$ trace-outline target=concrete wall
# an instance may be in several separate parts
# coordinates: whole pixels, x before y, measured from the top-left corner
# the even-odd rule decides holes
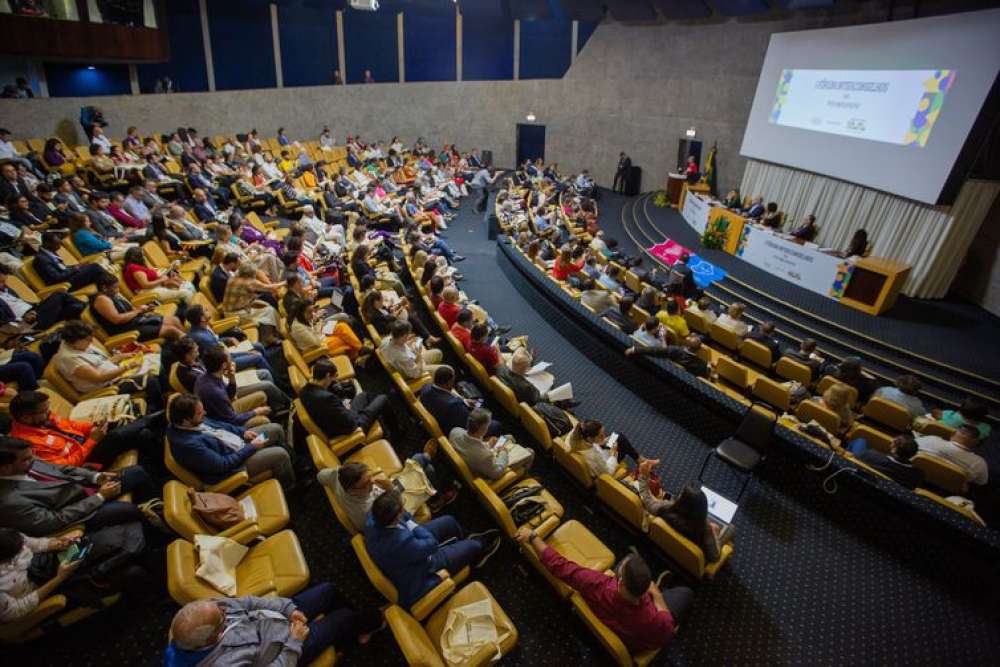
[[[952,287],[952,291],[993,313],[1000,316],[1000,196],[994,202],[992,209],[986,217],[966,256],[962,267],[957,274]]]
[[[704,155],[713,142],[719,143],[720,187],[735,187],[743,172],[743,160],[737,155],[770,33],[883,20],[884,12],[875,3],[836,11],[791,15],[783,20],[723,20],[693,24],[642,26],[605,23],[597,29],[563,80],[385,84],[139,96],[75,98],[19,101],[0,100],[0,124],[21,137],[59,135],[75,144],[84,141],[77,120],[81,105],[93,104],[104,108],[111,136],[122,136],[127,125],[136,124],[143,134],[189,124],[204,133],[231,133],[256,127],[267,137],[283,125],[292,137],[315,137],[325,123],[340,137],[352,132],[374,138],[398,135],[407,143],[422,135],[433,144],[448,142],[494,150],[496,164],[512,165],[515,155],[515,127],[530,110],[547,129],[546,159],[559,162],[564,173],[590,167],[600,183],[610,184],[619,151],[624,149],[643,170],[643,190],[657,189],[674,164],[678,139],[693,125],[706,145]]]

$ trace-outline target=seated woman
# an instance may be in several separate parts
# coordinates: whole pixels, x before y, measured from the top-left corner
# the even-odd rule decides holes
[[[261,281],[256,265],[249,262],[243,262],[238,267],[235,275],[230,278],[226,284],[221,307],[226,316],[239,316],[242,323],[257,324],[260,329],[262,345],[268,346],[277,334],[278,314],[276,308],[261,298],[262,293],[267,293],[273,299],[281,284]]]
[[[606,318],[614,323],[620,329],[625,333],[629,335],[633,334],[638,328],[630,316],[634,303],[634,297],[627,296],[622,298],[617,306],[598,313],[599,317]]]
[[[732,541],[734,534],[733,525],[723,527],[709,519],[707,497],[701,489],[693,485],[685,486],[676,499],[660,499],[651,493],[649,486],[650,475],[652,467],[659,463],[659,460],[644,459],[639,465],[639,493],[646,511],[652,515],[661,518],[675,530],[702,549],[706,563],[712,563],[719,560],[723,545]]]
[[[313,302],[305,301],[299,305],[294,313],[290,314],[291,324],[289,328],[289,334],[296,347],[303,351],[324,346],[331,355],[345,354],[352,360],[356,360],[365,346],[345,321],[335,321],[333,331],[329,334],[323,334],[324,323],[317,317]]]
[[[720,326],[732,332],[741,338],[746,337],[749,331],[749,326],[743,318],[745,307],[743,303],[734,302],[729,305],[727,312],[719,316],[714,322]]]
[[[246,403],[254,403],[253,407],[258,407],[266,402],[274,414],[287,411],[291,401],[273,382],[270,372],[259,367],[256,371],[258,381],[241,384],[236,387],[235,398],[251,397]],[[198,343],[189,336],[184,336],[173,343],[173,357],[176,361],[176,377],[187,393],[194,393],[197,380],[207,372],[201,361]],[[262,392],[265,398],[262,402],[258,396],[252,396],[258,392]]]
[[[353,252],[350,261],[350,268],[357,280],[361,280],[364,275],[374,275],[381,289],[390,289],[397,292],[402,297],[405,293],[405,289],[398,275],[388,270],[377,271],[368,261],[372,250],[367,243],[359,243]]]
[[[411,312],[408,300],[404,298],[391,306],[386,306],[382,293],[377,289],[372,289],[365,294],[362,306],[362,315],[365,321],[369,324],[382,336],[389,335],[393,323],[399,320],[408,321],[420,337],[424,338],[429,346],[441,339],[432,335],[415,313]]]
[[[761,219],[761,223],[766,227],[773,229],[780,229],[781,225],[781,215],[775,202],[769,202],[766,206],[764,214]]]
[[[735,190],[730,190],[722,202],[722,205],[727,208],[737,210],[742,209],[742,204],[738,192]]]
[[[136,375],[137,365],[132,360],[135,353],[108,354],[93,344],[94,340],[93,327],[82,321],[74,320],[67,323],[61,331],[61,343],[51,362],[58,373],[78,392],[85,394],[113,386],[118,393],[128,394],[145,393],[149,413],[163,408],[161,389],[157,377],[152,374]]]
[[[45,583],[40,583],[39,561],[38,557],[67,549],[79,539],[82,529],[59,537],[30,537],[10,528],[0,528],[0,624],[12,623],[29,615],[37,609],[39,605],[52,595],[69,579],[82,563],[83,559],[59,563]]]
[[[624,458],[631,458],[637,466],[645,460],[639,454],[625,435],[618,433],[614,434],[613,442],[606,432],[602,423],[595,420],[584,420],[577,423],[566,439],[571,452],[581,454],[593,478],[606,473],[612,476],[620,475],[619,468]]]
[[[138,341],[142,342],[160,338],[178,338],[184,334],[183,325],[175,315],[162,315],[154,313],[152,304],[135,307],[120,293],[118,280],[115,276],[105,273],[97,278],[98,292],[90,298],[90,309],[95,319],[109,336],[135,331],[139,334]]]
[[[957,410],[943,410],[938,409],[932,410],[931,415],[940,423],[951,428],[957,428],[964,425],[974,426],[979,432],[982,440],[988,438],[991,433],[991,425],[987,423],[988,409],[984,402],[974,397],[964,399]]]
[[[179,300],[184,303],[189,303],[194,297],[196,290],[193,284],[184,280],[176,270],[161,271],[148,266],[142,249],[138,247],[130,247],[124,254],[123,278],[127,286],[136,293],[152,293],[161,301]]]
[[[582,259],[578,262],[574,262],[573,257],[573,249],[568,245],[564,245],[560,250],[559,255],[556,259],[551,272],[552,276],[559,281],[565,281],[582,270],[584,262]]]
[[[100,144],[94,143],[90,145],[89,152],[91,156],[90,161],[90,167],[99,175],[113,174],[115,170],[115,165],[105,153],[105,148]]]
[[[847,386],[839,383],[835,383],[826,389],[826,390],[819,399],[820,404],[838,415],[839,421],[839,425],[834,435],[839,438],[843,436],[851,427],[854,421],[854,416],[850,408],[849,403],[850,393]]]
[[[65,172],[68,159],[63,149],[62,142],[56,138],[50,138],[45,143],[43,150],[43,158],[45,163],[61,172]]]
[[[93,232],[92,223],[89,217],[82,213],[74,213],[69,215],[69,227],[73,243],[80,254],[86,256],[107,252],[114,261],[121,260],[130,248],[138,249],[136,244],[121,241],[109,242]]]

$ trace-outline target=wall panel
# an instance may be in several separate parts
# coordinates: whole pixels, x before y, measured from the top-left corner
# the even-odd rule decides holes
[[[363,83],[363,70],[370,69],[377,83],[398,82],[397,18],[395,13],[391,11],[368,12],[349,9],[343,12],[345,55],[347,70],[347,83]]]
[[[321,5],[285,3],[278,6],[278,15],[283,81],[284,87],[332,84],[334,70],[339,66],[336,39],[336,12],[330,4]]]
[[[175,91],[194,92],[208,90],[208,83],[198,0],[172,0],[165,4],[165,28],[169,37],[170,58],[168,62],[140,65],[138,69],[141,92],[152,93],[157,79],[166,76],[173,80]]]
[[[469,81],[482,80],[508,80],[513,78],[513,21],[501,19],[478,19],[463,15],[463,37],[462,42],[463,72],[463,80]]]
[[[46,63],[44,66],[50,97],[84,97],[110,95],[126,95],[130,93],[128,65],[100,65],[90,69],[85,65],[58,63]]]
[[[275,87],[276,83],[275,67],[269,3],[261,0],[242,0],[238,2],[225,2],[211,1],[207,2],[209,27],[216,85],[217,90],[233,90]]]
[[[407,81],[443,81],[456,80],[456,20],[453,14],[432,15],[413,12],[404,14],[405,73]]]

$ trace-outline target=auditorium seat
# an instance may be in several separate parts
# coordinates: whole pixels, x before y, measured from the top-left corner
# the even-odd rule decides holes
[[[552,452],[556,462],[558,464],[569,473],[572,478],[582,486],[587,489],[591,488],[594,483],[592,476],[586,462],[580,454],[571,452],[569,446],[563,438],[554,438]]]
[[[914,492],[918,495],[929,499],[947,508],[957,512],[968,518],[981,526],[986,525],[983,519],[972,509],[967,506],[960,506],[933,492],[922,488],[917,488]]]
[[[715,369],[719,380],[743,394],[751,384],[749,368],[727,357],[719,357]]]
[[[865,417],[896,432],[908,431],[911,427],[913,419],[909,411],[897,404],[879,397],[871,397],[861,410]]]
[[[489,383],[488,387],[491,393],[505,410],[513,417],[518,417],[520,408],[514,393],[508,386],[495,376],[489,377]]]
[[[788,387],[783,384],[760,374],[755,380],[752,387],[752,396],[771,406],[786,412],[791,411],[791,396]]]
[[[489,375],[482,364],[468,353],[463,353],[462,358],[466,365],[475,378],[481,389],[489,388]]]
[[[594,481],[595,491],[598,498],[622,519],[636,530],[644,533],[647,529],[646,512],[638,493],[620,480],[606,473],[597,477]]]
[[[255,485],[271,478],[272,474],[271,470],[266,470],[251,478],[245,470],[241,470],[214,484],[206,484],[176,461],[172,454],[169,438],[164,437],[164,455],[165,465],[168,471],[187,486],[199,491],[204,491],[217,493],[230,494],[237,489],[249,485]]]
[[[192,542],[197,534],[224,536],[239,541],[235,536],[254,526],[261,536],[273,535],[287,526],[290,520],[289,511],[282,488],[277,480],[271,479],[255,485],[235,498],[239,502],[250,499],[256,511],[256,518],[248,518],[237,524],[223,530],[218,529],[205,523],[192,507],[191,493],[193,489],[175,480],[167,481],[163,489],[163,513],[166,523],[183,538]]]
[[[690,330],[699,333],[707,335],[709,332],[709,323],[703,312],[687,309],[683,311],[683,316]]]
[[[868,425],[859,423],[855,424],[843,439],[846,444],[857,438],[863,438],[866,440],[868,447],[886,454],[890,452],[891,444],[893,437]]]
[[[237,596],[269,596],[290,597],[304,589],[309,582],[310,572],[296,534],[290,530],[283,530],[259,542],[254,542],[253,531],[246,531],[239,541],[250,549],[236,567]],[[222,593],[201,580],[195,573],[200,562],[194,543],[183,539],[176,539],[167,548],[167,588],[174,601],[181,605],[196,600],[220,597]]]
[[[757,368],[766,371],[770,371],[773,363],[771,349],[758,341],[750,340],[744,340],[740,346],[739,351],[740,358],[748,362]]]
[[[382,472],[390,477],[402,470],[403,466],[391,444],[388,440],[380,439],[366,444],[350,453],[344,460],[345,463],[364,463],[375,474]],[[328,447],[321,438],[310,434],[306,439],[307,448],[317,470],[329,468],[339,468],[341,464],[341,458]]]
[[[816,387],[816,393],[821,396],[828,388],[834,384],[840,384],[847,388],[848,398],[848,406],[852,408],[857,404],[858,396],[858,392],[855,387],[839,382],[836,378],[826,375],[819,380]]]
[[[328,437],[309,415],[300,399],[294,399],[293,404],[296,416],[306,431],[310,434],[320,439],[336,456],[343,456],[363,443],[375,442],[383,437],[383,431],[378,421],[374,422],[366,434],[359,427],[352,434]]]
[[[0,624],[0,644],[18,644],[38,639],[51,630],[58,630],[86,619],[104,609],[112,606],[121,599],[122,594],[114,594],[100,597],[100,607],[77,606],[67,611],[70,602],[66,595],[53,594],[41,601],[32,611],[18,619]]]
[[[704,578],[713,578],[719,570],[731,556],[734,550],[732,544],[726,544],[722,546],[719,560],[713,563],[706,563],[702,548],[692,542],[659,517],[652,517],[649,522],[649,536],[653,543],[691,575],[699,579]]]
[[[949,441],[954,434],[956,429],[937,421],[917,420],[913,429],[924,435],[935,435]]]
[[[21,266],[21,272],[27,281],[32,290],[37,294],[39,298],[44,299],[54,292],[61,291],[70,291],[70,283],[66,282],[47,285],[34,268],[34,257],[25,257]],[[87,302],[89,297],[97,293],[97,289],[94,284],[90,284],[71,292],[75,296]]]
[[[742,340],[736,333],[714,322],[708,328],[708,333],[711,339],[730,352],[735,352],[739,350]]]
[[[775,373],[784,379],[798,382],[808,388],[812,383],[812,369],[809,367],[788,357],[783,357],[779,358],[775,366]]]
[[[448,617],[453,609],[485,600],[490,601],[498,628],[510,628],[506,632],[499,630],[501,634],[497,645],[485,645],[474,655],[461,661],[462,667],[482,667],[498,660],[511,651],[518,642],[517,628],[483,583],[473,581],[458,591],[429,617],[422,627],[419,620],[397,605],[392,605],[385,610],[386,621],[408,665],[412,667],[446,667],[446,661],[441,653],[442,637],[447,627]]]
[[[473,488],[476,477],[469,468],[465,461],[454,448],[446,437],[440,437],[437,442],[438,446],[445,454],[462,479],[463,483],[469,488]],[[498,493],[518,480],[520,473],[509,467],[498,480],[490,480],[486,483]]]
[[[963,495],[967,492],[969,483],[968,476],[964,469],[943,458],[924,452],[918,452],[911,460],[911,464],[923,472],[926,483],[932,486],[945,491],[951,495]]]
[[[409,613],[419,621],[425,619],[453,593],[458,585],[467,579],[471,571],[470,567],[466,566],[452,578],[446,569],[439,570],[437,574],[442,581],[418,600],[410,607]],[[394,605],[398,604],[398,592],[394,584],[381,571],[367,551],[364,536],[356,533],[351,539],[351,545],[363,568],[369,580],[378,592],[388,601]]]
[[[431,438],[435,438],[445,437],[437,420],[423,405],[419,399],[410,404],[411,409],[415,412]]]
[[[840,417],[834,412],[822,405],[817,400],[811,399],[807,399],[800,402],[796,409],[796,416],[803,423],[807,424],[814,420],[829,433],[835,437],[841,430],[840,421]]]
[[[530,406],[522,402],[520,405],[519,416],[522,425],[535,442],[546,452],[551,451],[553,447],[553,443],[550,432],[543,418]]]
[[[659,653],[660,649],[646,651],[633,656],[618,636],[597,617],[583,598],[579,593],[574,592],[569,598],[574,611],[606,650],[610,653],[615,663],[620,667],[647,667]]]

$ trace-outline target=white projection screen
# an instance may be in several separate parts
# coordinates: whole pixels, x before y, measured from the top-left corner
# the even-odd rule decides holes
[[[772,34],[740,151],[745,156],[830,176],[935,205],[995,81],[1000,66],[1000,9],[946,16],[831,29]]]

